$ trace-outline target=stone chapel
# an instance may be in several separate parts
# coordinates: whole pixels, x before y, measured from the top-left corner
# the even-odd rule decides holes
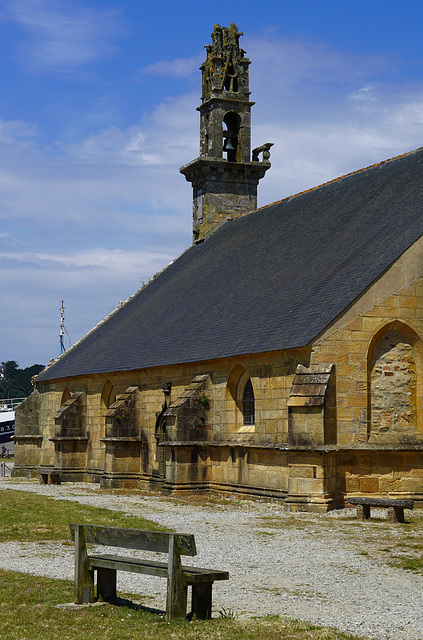
[[[193,244],[178,258],[39,375],[33,393],[16,411],[15,476],[35,476],[40,467],[56,470],[63,480],[95,482],[106,488],[123,487],[157,490],[172,494],[214,490],[224,493],[273,498],[296,510],[324,511],[344,506],[347,496],[378,496],[412,498],[423,506],[423,148],[330,181],[257,210],[257,185],[270,167],[270,142],[251,150],[251,107],[248,72],[250,61],[239,45],[240,32],[233,23],[228,29],[216,25],[203,63],[200,114],[200,156],[179,170],[193,187]]]

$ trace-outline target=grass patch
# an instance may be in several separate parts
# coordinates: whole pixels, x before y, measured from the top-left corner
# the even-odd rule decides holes
[[[419,558],[415,558],[408,556],[395,556],[392,560],[392,565],[401,568],[405,570],[417,572],[422,572],[423,566],[423,559]]]
[[[6,489],[0,491],[0,542],[11,541],[30,541],[35,542],[45,540],[70,540],[69,522],[93,523],[110,526],[128,527],[153,530],[165,530],[155,523],[140,517],[106,509],[88,506],[71,501],[54,499],[27,492]]]
[[[245,621],[234,619],[230,610],[226,618],[217,618],[209,621],[177,622],[166,623],[163,617],[140,608],[107,605],[75,611],[55,608],[57,604],[73,601],[73,582],[36,577],[16,572],[0,571],[0,609],[1,615],[0,640],[9,640],[57,640],[81,640],[99,640],[123,640],[149,640],[153,637],[157,640],[207,640],[215,638],[222,640],[303,640],[359,640],[358,636],[346,635],[336,630],[296,621],[284,620],[275,616]]]

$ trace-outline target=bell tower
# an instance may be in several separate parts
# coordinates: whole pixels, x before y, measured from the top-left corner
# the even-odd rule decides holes
[[[200,114],[200,156],[182,167],[180,171],[193,186],[193,242],[200,242],[226,217],[236,217],[257,208],[257,184],[271,165],[269,161],[271,142],[251,151],[251,107],[255,104],[249,100],[249,60],[239,45],[240,32],[233,22],[229,28],[216,25],[212,37],[212,45],[206,45],[207,58],[200,68],[202,72],[202,102],[198,110]]]

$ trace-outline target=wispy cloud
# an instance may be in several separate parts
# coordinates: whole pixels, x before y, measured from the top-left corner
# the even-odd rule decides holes
[[[182,251],[190,242],[192,190],[177,169],[199,154],[199,121],[197,112],[200,77],[198,70],[196,87],[171,98],[161,98],[150,111],[128,125],[101,127],[96,120],[88,135],[41,148],[35,124],[0,119],[0,271],[9,274],[2,288],[4,316],[3,345],[25,349],[25,365],[40,360],[39,352],[54,356],[59,300],[64,296],[67,306],[67,319],[73,340],[79,338],[118,303],[136,290],[144,278],[152,275]],[[339,52],[317,41],[257,36],[242,42],[251,60],[252,119],[253,146],[272,141],[272,167],[259,187],[259,205],[264,205],[343,174],[419,146],[423,138],[423,87],[392,76],[393,60]],[[198,64],[197,58],[158,63],[147,68],[146,73],[187,78]],[[108,49],[89,45],[89,25],[82,39],[87,44],[74,59],[69,53],[69,69]],[[54,8],[48,15],[68,16],[63,4],[19,1],[11,6]],[[33,47],[42,31],[28,29]],[[3,353],[2,358],[22,358],[17,352]],[[162,95],[167,95],[166,81]]]
[[[305,92],[312,86],[314,93],[319,86],[323,92],[330,87],[334,87],[340,91],[357,82],[362,83],[363,79],[387,73],[391,75],[396,73],[400,66],[399,61],[394,58],[373,54],[359,54],[341,50],[316,38],[306,37],[288,37],[282,38],[270,33],[244,37],[243,43],[252,62],[250,74],[254,77],[256,70],[260,69],[261,80],[266,83],[268,87],[278,87],[286,92],[302,86]]]
[[[7,121],[1,118],[0,119],[0,144],[10,145],[26,143],[29,140],[34,139],[37,133],[37,128],[35,124],[29,123],[22,121]]]
[[[12,255],[0,251],[0,272],[8,274],[6,287],[2,286],[2,332],[1,339],[2,359],[10,359],[14,353],[20,364],[39,362],[46,364],[51,357],[58,357],[58,339],[59,301],[64,297],[66,308],[66,322],[73,343],[80,338],[119,304],[131,295],[174,258],[174,253],[160,250],[135,251],[107,250],[101,247],[85,251],[41,253],[37,252],[18,252]],[[33,289],[37,281],[36,291],[31,295],[27,288]]]
[[[192,77],[198,73],[198,69],[204,58],[204,54],[202,53],[196,56],[187,58],[178,58],[171,60],[158,61],[141,69],[139,73],[141,73],[163,77],[175,77],[173,78]]]
[[[126,129],[111,127],[94,133],[76,144],[65,146],[64,150],[75,159],[89,163],[101,162],[114,164],[118,163],[139,166],[184,164],[198,153],[198,132],[195,111],[198,100],[197,91],[174,98],[166,99],[155,108],[151,113],[144,116],[139,124],[132,125]]]
[[[68,3],[61,0],[12,0],[3,12],[2,18],[13,21],[25,31],[27,38],[21,45],[19,53],[21,59],[25,61],[27,66],[37,71],[70,72],[116,51],[115,40],[126,31],[119,11],[115,10],[96,11],[80,6],[76,2]]]
[[[246,38],[244,44],[252,63],[250,73],[252,97],[256,102],[253,112],[253,147],[268,141],[275,142],[271,157],[272,167],[259,189],[260,204],[273,201],[373,163],[418,147],[423,139],[423,85],[401,78],[401,62],[390,57],[359,54],[337,50],[317,40],[306,38],[277,38],[271,33],[265,43],[262,36]]]
[[[73,277],[80,270],[86,271],[91,270],[100,271],[108,277],[111,273],[115,277],[130,273],[139,273],[141,277],[147,273],[153,275],[155,266],[171,261],[174,257],[170,253],[161,250],[127,251],[120,249],[106,249],[102,247],[96,247],[85,250],[45,253],[41,252],[17,251],[11,256],[9,252],[0,251],[0,260],[10,260],[22,266],[31,265],[45,270],[66,271],[71,270]]]

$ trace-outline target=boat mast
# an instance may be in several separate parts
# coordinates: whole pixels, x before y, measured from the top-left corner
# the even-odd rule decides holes
[[[65,329],[64,324],[64,300],[61,300],[61,304],[60,313],[61,313],[60,320],[60,330],[59,334],[60,348],[60,355],[62,355],[66,350],[65,346],[64,345],[64,333]]]

